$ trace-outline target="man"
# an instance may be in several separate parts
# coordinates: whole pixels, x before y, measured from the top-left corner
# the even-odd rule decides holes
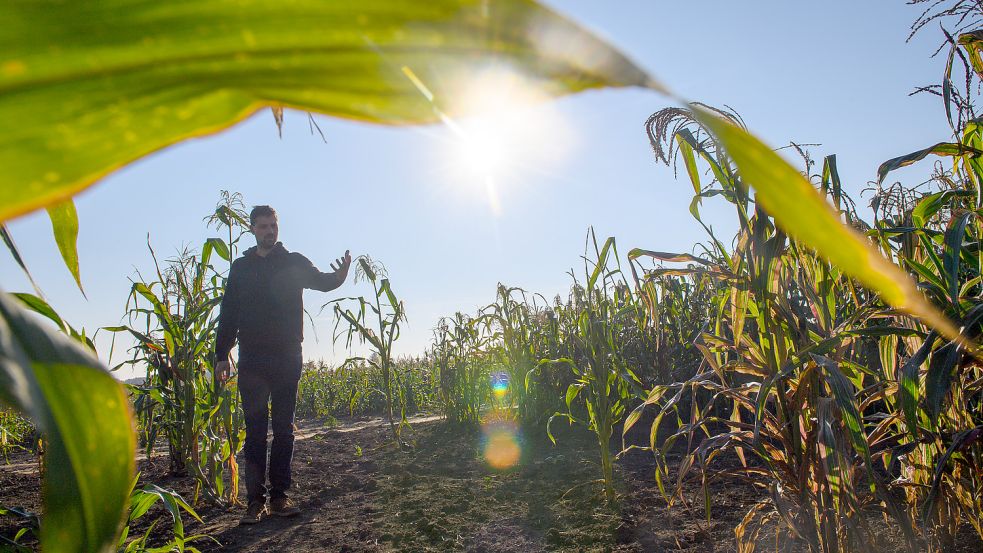
[[[232,264],[221,306],[216,342],[216,377],[221,383],[227,379],[230,371],[229,354],[237,338],[239,343],[238,384],[246,425],[244,452],[248,507],[240,523],[255,524],[266,514],[266,493],[270,495],[270,513],[279,516],[295,516],[301,511],[287,496],[291,481],[291,463],[294,441],[293,426],[297,389],[302,367],[303,311],[302,293],[305,288],[326,291],[337,289],[346,279],[352,261],[349,250],[331,265],[333,273],[321,273],[304,255],[288,252],[278,240],[277,213],[268,205],[255,206],[250,214],[250,230],[258,242]],[[269,489],[266,485],[268,418],[272,417],[273,439],[269,456]]]

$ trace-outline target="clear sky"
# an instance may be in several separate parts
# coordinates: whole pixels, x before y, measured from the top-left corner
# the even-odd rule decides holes
[[[87,300],[81,297],[60,260],[45,215],[33,214],[10,223],[11,232],[50,302],[71,323],[89,330],[120,323],[134,270],[150,270],[147,234],[160,257],[168,257],[183,245],[198,246],[213,233],[201,220],[212,211],[222,189],[242,192],[248,205],[271,204],[280,212],[281,240],[288,249],[302,252],[323,270],[347,248],[355,255],[367,253],[387,265],[395,292],[405,301],[409,322],[396,348],[401,353],[416,354],[427,348],[436,319],[459,310],[469,312],[494,300],[496,282],[519,286],[549,296],[568,291],[570,268],[579,266],[587,228],[592,224],[599,237],[615,236],[623,254],[633,247],[685,252],[705,236],[688,213],[692,187],[655,161],[643,130],[644,119],[670,102],[650,91],[616,89],[577,94],[537,107],[498,129],[500,163],[491,164],[498,200],[490,203],[484,178],[462,168],[460,143],[446,127],[388,128],[317,117],[327,143],[309,133],[306,113],[287,113],[282,140],[267,109],[221,134],[178,144],[120,170],[76,198],[81,226],[78,245]],[[908,96],[916,86],[940,82],[945,59],[930,57],[943,37],[934,25],[906,44],[910,24],[922,11],[899,0],[796,2],[783,0],[675,2],[643,1],[552,0],[547,3],[610,40],[670,88],[686,98],[735,108],[754,132],[770,144],[817,143],[812,155],[838,154],[840,174],[859,206],[867,206],[861,193],[882,161],[949,138],[941,100],[927,95]],[[339,362],[347,356],[343,343],[332,346],[333,317],[327,312],[315,320],[318,341],[308,327],[304,357]],[[8,254],[0,251],[0,280],[7,291],[30,291],[30,286]],[[349,283],[335,293],[306,292],[306,306],[314,312],[329,299],[368,292]],[[730,211],[709,201],[702,213],[716,228],[732,229]],[[896,172],[897,179],[917,181],[921,174],[917,169]],[[105,359],[109,340],[96,340]],[[480,130],[489,122],[464,122]]]

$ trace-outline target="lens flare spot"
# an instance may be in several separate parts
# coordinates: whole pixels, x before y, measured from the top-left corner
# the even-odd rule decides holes
[[[492,391],[496,399],[501,400],[505,397],[509,389],[509,385],[508,376],[503,373],[499,373],[492,375]]]
[[[493,468],[501,470],[513,467],[518,463],[521,452],[515,433],[506,428],[499,428],[487,433],[484,456],[489,465]]]
[[[499,409],[495,409],[486,414],[482,425],[483,437],[483,456],[490,467],[497,470],[504,470],[516,466],[519,462],[521,455],[521,439],[516,422],[510,418],[506,411]]]

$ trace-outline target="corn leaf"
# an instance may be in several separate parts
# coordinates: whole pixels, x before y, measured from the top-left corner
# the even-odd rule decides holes
[[[633,260],[642,257],[651,257],[657,260],[672,262],[685,262],[698,263],[704,265],[711,265],[711,261],[690,254],[682,253],[675,253],[651,251],[638,248],[634,248],[628,254],[628,259]]]
[[[934,352],[929,363],[929,369],[926,375],[925,385],[926,391],[926,407],[931,421],[935,422],[942,409],[944,399],[948,395],[951,385],[952,374],[962,354],[961,349],[958,344],[953,342],[941,347]]]
[[[970,217],[975,215],[971,212],[966,212],[961,215],[952,219],[946,232],[944,241],[945,245],[943,260],[944,276],[950,300],[955,306],[959,306],[959,297],[960,281],[959,277],[960,263],[960,255],[963,250],[963,243],[966,236],[966,227],[969,221]]]
[[[93,356],[76,343],[41,325],[4,295],[0,295],[0,402],[18,409],[31,418],[47,436],[45,481],[43,488],[45,515],[41,533],[42,548],[46,551],[71,552],[112,551],[127,502],[134,471],[135,442],[129,409],[123,388]]]
[[[942,456],[937,462],[932,479],[932,483],[928,497],[923,507],[922,514],[923,521],[927,520],[930,514],[934,509],[938,496],[943,477],[946,472],[947,465],[950,459],[954,454],[963,449],[968,447],[983,438],[983,425],[972,429],[960,431],[953,437],[953,441]]]
[[[0,224],[0,238],[4,243],[13,258],[27,277],[38,296],[42,295],[41,291],[34,278],[22,257],[6,225]]]
[[[967,190],[946,190],[946,191],[930,194],[923,197],[911,212],[912,225],[916,227],[924,227],[928,221],[944,207],[949,205],[953,198],[963,198],[974,197],[974,192]]]
[[[970,155],[975,158],[983,153],[977,149],[958,143],[939,143],[927,148],[889,160],[881,164],[878,170],[878,184],[882,183],[889,172],[915,163],[923,159],[929,155],[946,156],[954,156]]]
[[[917,421],[917,411],[919,400],[919,369],[929,356],[935,341],[935,334],[932,332],[915,354],[910,357],[900,369],[898,376],[899,385],[897,395],[909,432],[916,436],[919,432]]]
[[[43,299],[37,296],[25,293],[13,293],[11,295],[21,302],[26,308],[43,316],[55,323],[62,332],[68,332],[68,326],[56,311]]]
[[[135,2],[128,0],[56,3],[19,1],[0,3],[0,116],[7,129],[0,138],[0,221],[64,200],[126,163],[187,138],[222,130],[267,105],[286,106],[375,123],[412,124],[435,122],[461,111],[450,102],[490,69],[501,69],[548,96],[607,86],[661,87],[617,50],[571,21],[531,0],[434,0],[420,3],[397,0],[296,0],[175,0],[167,2]]]
[[[919,292],[911,278],[901,269],[889,261],[858,231],[842,223],[834,210],[805,177],[769,147],[745,130],[712,114],[697,106],[692,106],[698,120],[714,133],[736,165],[743,180],[755,188],[756,199],[783,230],[824,257],[845,273],[879,294],[885,302],[916,316],[948,338],[965,342],[954,325]]]
[[[964,48],[969,55],[970,62],[977,75],[983,76],[983,58],[981,58],[980,52],[983,47],[983,30],[976,30],[966,33],[960,34],[958,41]]]
[[[855,391],[853,385],[842,372],[838,364],[833,360],[821,355],[810,355],[816,362],[825,369],[826,381],[829,386],[831,395],[840,411],[841,418],[851,438],[855,450],[861,454],[865,460],[869,461],[870,455],[869,447],[864,430],[861,416],[856,404]]]
[[[223,239],[216,238],[208,238],[204,246],[202,255],[203,259],[203,264],[207,264],[206,255],[207,251],[209,255],[213,251],[219,255],[224,261],[231,261],[231,253],[228,246]]]
[[[50,205],[47,210],[52,226],[54,238],[66,266],[74,277],[77,285],[84,295],[80,274],[79,259],[77,251],[77,241],[79,226],[77,212],[73,201],[69,199],[54,205]]]

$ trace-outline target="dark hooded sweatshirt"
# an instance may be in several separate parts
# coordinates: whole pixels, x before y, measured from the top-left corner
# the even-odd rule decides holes
[[[299,351],[303,336],[303,288],[328,291],[339,287],[342,283],[336,273],[321,273],[303,254],[288,252],[279,241],[265,257],[256,254],[256,247],[249,248],[232,264],[221,306],[216,341],[216,360],[225,360],[237,339],[242,352],[276,352]]]

